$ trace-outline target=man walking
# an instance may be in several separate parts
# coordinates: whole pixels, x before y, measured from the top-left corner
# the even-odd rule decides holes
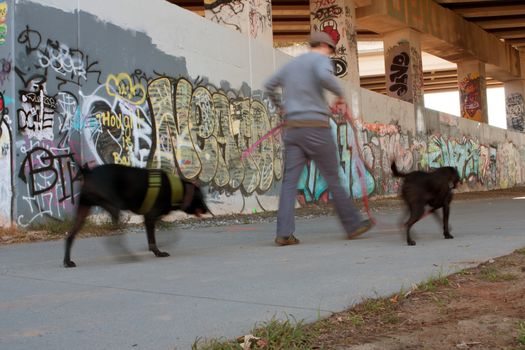
[[[279,246],[298,244],[299,240],[295,236],[295,205],[298,181],[308,159],[314,161],[328,185],[329,190],[332,194],[335,207],[339,218],[347,234],[350,239],[360,236],[371,228],[370,220],[363,220],[342,186],[339,178],[337,152],[336,146],[332,137],[329,121],[330,110],[324,97],[324,88],[330,91],[338,97],[337,103],[344,103],[344,93],[337,79],[333,74],[333,67],[329,56],[335,52],[335,44],[329,35],[323,32],[313,32],[310,41],[310,51],[290,61],[281,68],[266,82],[265,87],[273,102],[283,113],[285,120],[285,129],[283,136],[285,151],[285,168],[281,191],[277,220],[277,235],[275,242]],[[284,103],[284,108],[280,103],[276,89],[282,86]]]

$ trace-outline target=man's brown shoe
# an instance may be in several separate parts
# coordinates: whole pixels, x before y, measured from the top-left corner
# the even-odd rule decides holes
[[[282,246],[299,244],[300,242],[295,236],[291,235],[287,237],[276,237],[275,242],[277,245]]]
[[[348,239],[352,239],[356,238],[360,236],[369,230],[372,226],[372,224],[370,220],[365,220],[361,222],[360,226],[350,233],[348,233]]]

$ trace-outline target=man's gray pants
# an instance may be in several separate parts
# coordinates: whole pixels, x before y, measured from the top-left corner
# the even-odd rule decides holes
[[[277,218],[277,237],[288,237],[295,232],[295,208],[298,180],[306,164],[307,159],[313,160],[328,185],[329,190],[333,196],[333,203],[343,227],[347,234],[351,233],[360,226],[362,220],[361,215],[342,186],[339,177],[339,167],[336,146],[333,139],[330,128],[312,127],[302,127],[298,128],[285,128],[283,139],[285,150],[285,167],[282,185]]]

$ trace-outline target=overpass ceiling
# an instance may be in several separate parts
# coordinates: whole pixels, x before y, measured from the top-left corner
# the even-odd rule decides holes
[[[442,6],[455,12],[466,20],[478,25],[485,30],[515,47],[525,49],[525,0],[433,0]]]
[[[488,32],[517,48],[521,47],[525,50],[525,0],[432,0],[442,6],[455,12],[466,20],[476,24]],[[309,0],[272,0],[272,9],[274,40],[275,46],[281,46],[301,42],[306,42],[310,31],[310,19]],[[167,1],[192,11],[204,17],[204,0],[167,0]],[[358,40],[362,41],[373,40],[380,40],[379,35],[366,29],[357,27]],[[359,3],[365,4],[369,1],[359,0]]]
[[[525,50],[525,0],[432,0],[461,16],[466,20],[476,24],[488,32],[492,33],[501,40],[506,42],[519,49]],[[310,19],[309,0],[272,0],[272,13],[274,41],[274,46],[279,47],[287,46],[296,43],[306,43],[310,32]],[[425,70],[424,75],[424,92],[436,92],[457,90],[457,70],[449,67],[444,68]],[[384,73],[365,76],[361,76],[361,86],[380,93],[385,93]],[[204,0],[165,0],[204,17]],[[381,37],[376,33],[361,27],[357,25],[357,41],[380,41]],[[487,76],[487,87],[501,87],[502,83]],[[358,0],[359,5],[365,5],[372,0]],[[360,56],[374,55],[374,52],[365,53],[360,51]],[[377,53],[382,54],[376,50],[372,50]]]

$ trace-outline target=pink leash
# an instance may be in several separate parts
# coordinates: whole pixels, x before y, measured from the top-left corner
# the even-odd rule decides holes
[[[361,157],[361,152],[355,136],[353,137],[353,146],[356,151],[357,149],[359,162],[357,166],[357,171],[363,196],[362,197],[363,205],[370,221],[376,226],[386,228],[399,227],[395,225],[380,224],[376,218],[374,218],[371,212],[366,182],[363,169],[364,165],[364,161]],[[281,132],[282,127],[285,125],[285,121],[283,121],[264,135],[246,150],[242,152],[241,159],[242,161],[246,158],[263,142],[269,138],[276,135]],[[337,114],[341,112],[343,116],[350,125],[354,124],[348,110],[348,105],[346,104],[336,104],[330,108],[332,113]],[[432,211],[427,211],[421,218],[420,220],[429,215]],[[405,225],[401,225],[402,228]]]
[[[273,136],[278,134],[281,130],[285,123],[284,121],[283,121],[264,135],[251,146],[249,148],[242,152],[241,159],[242,160],[243,160],[249,156],[259,145],[267,139]]]
[[[361,156],[361,150],[354,134],[352,148],[358,152],[357,158],[359,161],[356,166],[359,180],[361,186],[363,206],[369,219],[374,225],[378,226],[378,221],[373,216],[371,212],[365,176],[363,169],[364,167],[364,162]],[[350,125],[354,124],[348,110],[348,106],[345,102],[345,104],[337,104],[331,107],[331,111],[335,114],[339,114],[342,112],[343,116]]]
[[[401,228],[407,225],[390,225],[381,223],[372,215],[370,207],[368,193],[363,169],[364,167],[364,162],[361,156],[361,151],[358,143],[354,135],[353,142],[353,146],[357,150],[359,162],[357,166],[357,171],[360,182],[362,193],[363,194],[362,199],[365,210],[370,221],[376,226],[380,228]],[[352,120],[350,115],[348,111],[348,106],[345,102],[345,104],[335,105],[331,107],[331,111],[337,115],[341,110],[344,117],[349,124],[352,125]],[[423,219],[433,212],[429,209],[419,220]]]

